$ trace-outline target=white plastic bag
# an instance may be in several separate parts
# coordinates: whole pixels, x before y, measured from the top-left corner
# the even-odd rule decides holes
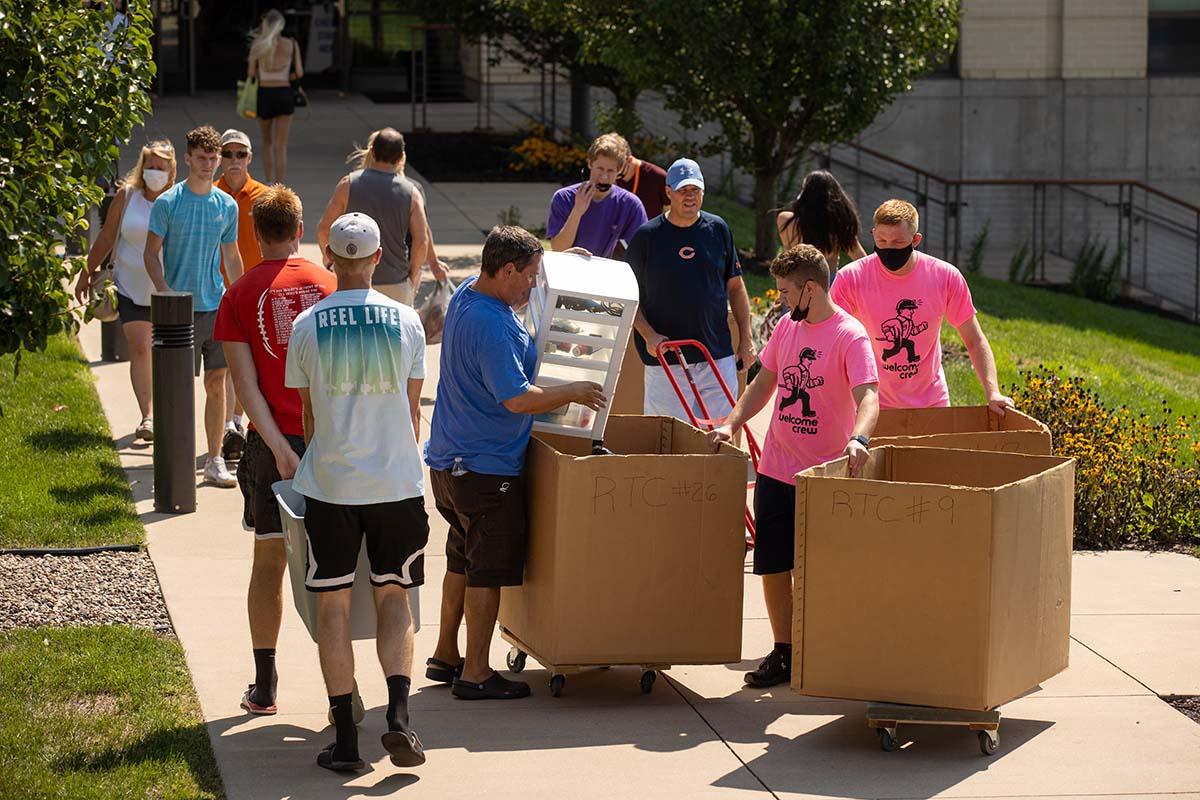
[[[451,298],[455,290],[455,286],[449,279],[445,278],[437,281],[432,291],[418,310],[419,317],[424,327],[427,344],[436,344],[441,341],[446,315]]]

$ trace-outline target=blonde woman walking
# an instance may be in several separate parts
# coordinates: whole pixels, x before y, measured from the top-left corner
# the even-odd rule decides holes
[[[277,10],[273,9],[265,14],[259,27],[252,33],[247,78],[258,78],[257,115],[263,139],[263,157],[266,184],[285,182],[287,169],[287,146],[295,104],[291,82],[304,76],[299,46],[295,40],[282,34],[285,24],[284,15]]]
[[[143,257],[152,203],[175,182],[176,172],[175,150],[169,141],[159,139],[144,146],[134,167],[121,182],[107,213],[103,227],[88,255],[86,268],[79,278],[75,288],[75,296],[81,303],[91,298],[91,278],[111,253],[118,299],[118,312],[130,350],[130,378],[142,418],[134,437],[147,442],[153,440],[152,401],[150,298],[153,288],[144,264]]]

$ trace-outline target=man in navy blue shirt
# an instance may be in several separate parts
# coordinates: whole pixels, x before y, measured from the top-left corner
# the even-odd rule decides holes
[[[514,311],[526,304],[541,268],[543,249],[538,238],[517,226],[497,226],[488,234],[483,250],[480,276],[464,281],[451,299],[444,327],[436,405],[425,453],[437,509],[450,525],[438,644],[427,664],[427,678],[452,684],[452,693],[462,699],[510,699],[529,696],[529,684],[506,679],[490,668],[488,653],[498,614],[501,587],[522,584],[526,545],[525,491],[520,477],[534,416],[573,402],[597,409],[607,403],[598,384],[578,381],[545,389],[531,384],[537,355],[533,339]],[[466,659],[459,657],[458,632],[465,613],[467,625]]]
[[[667,172],[668,210],[648,222],[635,233],[626,256],[640,286],[640,303],[635,319],[635,345],[644,364],[644,414],[688,418],[656,356],[659,345],[665,340],[694,339],[706,345],[731,393],[737,393],[737,373],[753,364],[755,355],[751,337],[749,300],[731,231],[722,218],[701,210],[705,184],[698,163],[682,157]],[[690,347],[683,350],[709,415],[721,419],[732,410],[717,380],[696,348]],[[675,375],[697,417],[703,417],[680,367],[674,366]],[[740,344],[735,354],[727,319],[731,308],[738,328]]]

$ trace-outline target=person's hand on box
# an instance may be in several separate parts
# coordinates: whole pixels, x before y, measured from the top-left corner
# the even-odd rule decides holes
[[[846,446],[843,452],[848,460],[848,464],[849,476],[853,478],[859,477],[862,469],[869,459],[869,453],[867,447],[862,444],[858,439],[851,439]]]
[[[607,400],[602,391],[603,387],[596,383],[585,381],[579,381],[568,385],[572,389],[571,401],[588,407],[597,411],[607,405]]]
[[[1008,410],[1015,410],[1014,400],[998,391],[989,395],[987,403],[989,410],[1002,418]]]
[[[566,253],[579,255],[587,258],[591,258],[593,254],[585,248],[576,246],[577,247],[572,247],[564,251]]]
[[[722,425],[709,432],[708,437],[708,442],[713,453],[719,452],[721,445],[725,443],[731,443],[734,433],[732,427],[728,425]]]

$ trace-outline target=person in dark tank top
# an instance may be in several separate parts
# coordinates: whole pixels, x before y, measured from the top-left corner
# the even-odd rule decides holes
[[[376,134],[371,145],[371,160],[366,166],[342,178],[337,185],[318,227],[318,243],[324,252],[331,223],[344,213],[358,212],[368,215],[378,223],[381,234],[382,259],[376,269],[373,285],[376,290],[397,301],[412,306],[422,269],[427,256],[428,230],[423,198],[413,183],[395,168],[405,157],[405,143],[401,133],[392,128],[384,128]],[[405,242],[410,233],[412,238],[410,248]]]

